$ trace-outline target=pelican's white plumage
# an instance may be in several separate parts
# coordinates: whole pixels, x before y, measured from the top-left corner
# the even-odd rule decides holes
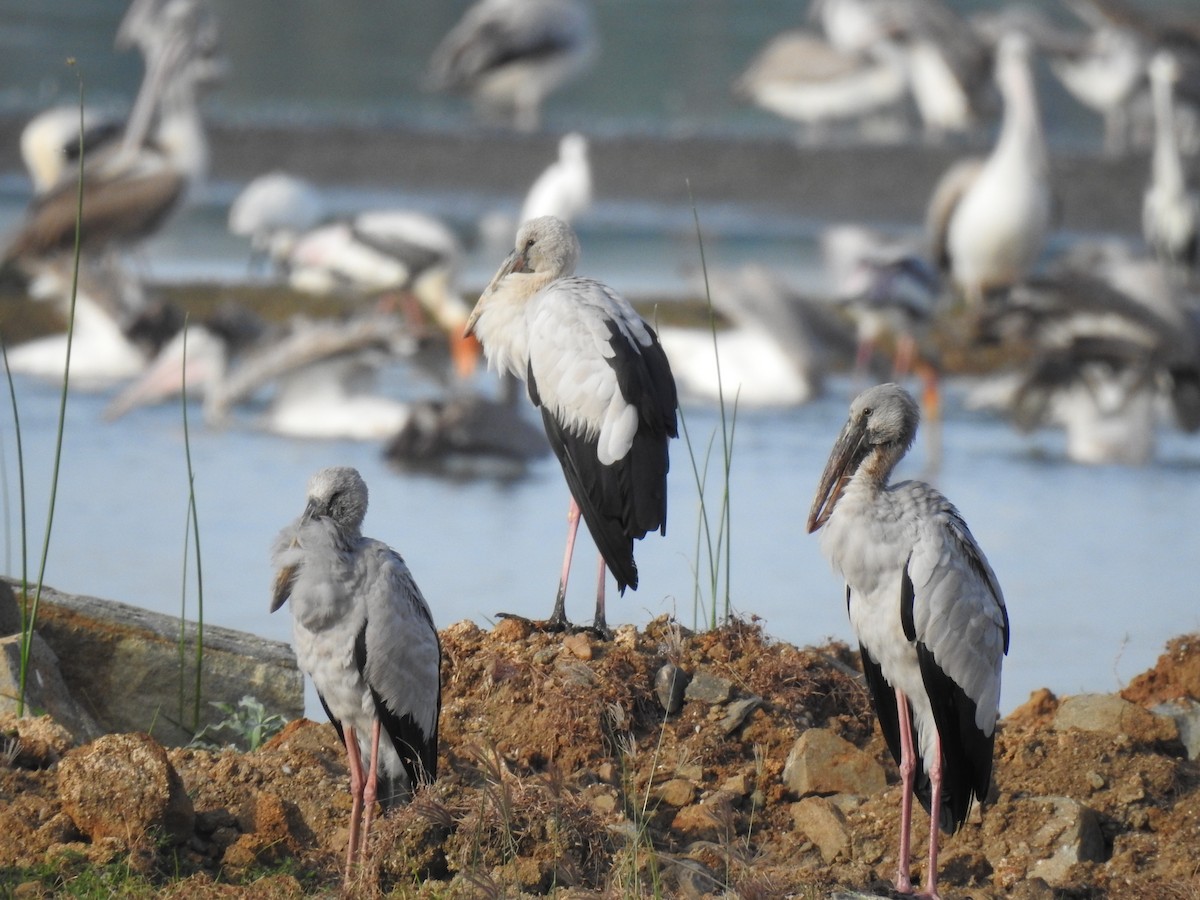
[[[349,755],[353,804],[347,860],[347,879],[365,846],[376,798],[386,809],[436,777],[438,720],[440,711],[440,646],[432,615],[403,558],[384,543],[362,536],[361,527],[367,508],[367,488],[358,472],[352,468],[337,467],[320,470],[309,480],[305,513],[278,535],[271,557],[276,573],[271,604],[272,612],[290,600],[298,664],[309,676]]]
[[[477,335],[492,367],[526,381],[531,400],[540,408],[547,434],[563,469],[572,497],[567,551],[551,625],[565,627],[564,600],[575,530],[581,513],[620,589],[638,586],[632,542],[653,530],[665,531],[668,442],[677,432],[675,385],[667,359],[654,332],[622,297],[601,282],[572,275],[581,250],[571,227],[555,217],[542,217],[522,225],[513,250],[481,296],[467,324],[467,332]],[[605,631],[603,576],[598,591],[595,627]]]
[[[807,524],[809,532],[822,528],[821,550],[846,583],[848,613],[861,647],[864,671],[888,746],[901,768],[903,791],[897,889],[911,892],[908,852],[912,790],[932,814],[926,892],[936,898],[938,826],[952,832],[963,825],[973,799],[985,800],[990,784],[995,727],[998,717],[1002,658],[1008,651],[1009,619],[997,578],[960,514],[944,496],[927,484],[910,480],[889,485],[890,474],[915,439],[919,414],[916,402],[899,385],[887,384],[870,388],[856,398],[822,475]]]
[[[1019,32],[1009,32],[1002,37],[997,52],[996,77],[1004,103],[1003,123],[994,149],[984,162],[968,161],[952,168],[939,183],[930,202],[928,220],[934,256],[968,300],[978,304],[991,289],[1008,286],[1025,276],[1039,257],[1050,223],[1051,204],[1046,151],[1030,61],[1031,41]]]

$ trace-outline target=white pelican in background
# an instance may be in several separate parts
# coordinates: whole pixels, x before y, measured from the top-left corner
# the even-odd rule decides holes
[[[731,275],[710,272],[709,288],[713,306],[730,325],[717,329],[715,336],[709,327],[663,326],[658,335],[681,394],[708,402],[737,403],[741,406],[770,407],[800,405],[820,393],[830,343],[841,343],[837,325],[821,305],[798,296],[774,274],[759,266],[748,266]]]
[[[587,210],[592,201],[592,178],[589,160],[587,139],[579,133],[571,132],[560,138],[558,159],[543,171],[533,183],[525,197],[518,224],[546,215],[552,215],[568,223]]]
[[[489,114],[510,114],[515,127],[529,132],[538,126],[541,106],[547,96],[586,70],[596,58],[597,42],[591,10],[585,0],[481,0],[469,8],[436,48],[430,60],[429,83],[434,89],[470,93],[483,111]]]
[[[1160,260],[1190,269],[1197,263],[1198,223],[1200,208],[1196,195],[1189,191],[1179,148],[1174,119],[1173,92],[1175,82],[1179,76],[1179,64],[1169,52],[1161,51],[1154,56],[1149,66],[1155,124],[1151,179],[1144,195],[1142,214],[1143,234],[1147,244]]]
[[[555,606],[546,628],[566,628],[565,599],[572,551],[581,512],[601,555],[594,630],[607,635],[604,600],[605,564],[612,571],[620,591],[639,584],[633,542],[652,531],[666,532],[668,441],[677,436],[677,396],[670,366],[654,332],[622,297],[600,282],[572,275],[581,252],[578,241],[568,224],[549,216],[523,224],[517,235],[515,247],[479,299],[466,328],[477,334],[492,367],[526,382],[530,398],[541,411],[548,438],[562,466],[571,496],[567,545]]]
[[[994,148],[987,160],[966,160],[955,165],[940,180],[931,199],[927,220],[934,257],[969,303],[978,306],[992,290],[1009,286],[1024,277],[1039,257],[1050,222],[1051,203],[1046,152],[1030,61],[1031,46],[1027,36],[1011,31],[1003,36],[997,49],[996,78],[1004,103],[1003,122]]]
[[[985,801],[990,787],[1003,658],[1009,647],[1009,621],[999,582],[959,511],[929,484],[909,480],[889,485],[891,473],[914,441],[919,417],[917,404],[899,385],[885,384],[868,389],[856,398],[821,477],[807,523],[808,533],[822,528],[821,550],[835,570],[845,579],[848,614],[860,644],[862,664],[881,729],[902,776],[901,821],[896,886],[900,893],[912,893],[909,856],[912,797],[914,793],[930,814],[929,851],[923,896],[937,898],[938,827],[952,834],[963,826],[973,800]]]
[[[819,126],[832,121],[863,118],[897,110],[906,93],[906,75],[898,52],[884,53],[877,57],[851,52],[832,46],[815,34],[802,30],[788,30],[772,38],[756,56],[733,85],[735,95],[781,117],[810,126]]]
[[[366,486],[356,469],[337,467],[320,470],[309,480],[305,512],[278,535],[271,554],[275,575],[270,606],[272,613],[290,600],[297,662],[309,677],[348,754],[352,803],[347,855],[346,881],[351,881],[356,866],[366,857],[375,802],[380,801],[384,812],[436,778],[441,694],[439,637],[428,606],[402,557],[383,542],[364,537],[361,530],[369,499]]]

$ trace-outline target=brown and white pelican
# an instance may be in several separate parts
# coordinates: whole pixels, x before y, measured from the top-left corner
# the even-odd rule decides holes
[[[437,775],[438,729],[441,704],[440,643],[431,612],[403,558],[389,546],[361,534],[368,501],[367,487],[355,468],[337,467],[320,470],[309,480],[305,512],[277,536],[271,555],[276,572],[270,606],[272,613],[290,600],[298,664],[310,676],[323,706],[348,752],[352,805],[347,854],[347,882],[366,855],[377,800],[385,811],[410,797],[419,786],[432,783]]]
[[[1009,620],[997,578],[958,510],[940,492],[920,481],[889,483],[890,475],[915,438],[919,415],[915,400],[896,384],[872,386],[855,399],[819,483],[807,523],[808,533],[822,528],[821,551],[845,580],[848,614],[860,644],[863,668],[884,737],[902,775],[901,822],[896,888],[904,894],[913,891],[909,870],[911,807],[913,792],[930,814],[929,851],[924,896],[937,898],[938,827],[952,833],[962,827],[974,798],[984,802],[990,787],[1003,658],[1009,647]]]
[[[532,184],[524,199],[518,224],[546,215],[551,215],[570,223],[590,206],[592,199],[592,177],[588,154],[588,141],[582,134],[571,132],[560,138],[558,159],[544,170]]]
[[[633,554],[634,542],[652,531],[666,532],[668,441],[677,435],[677,387],[656,334],[622,297],[601,282],[573,275],[581,251],[572,228],[559,219],[544,216],[521,226],[513,249],[481,296],[467,324],[467,332],[477,334],[491,367],[525,381],[531,401],[540,409],[547,434],[564,473],[571,496],[567,545],[554,609],[546,627],[566,628],[565,600],[572,550],[581,513],[601,554],[594,629],[605,634],[604,565],[613,573],[620,591],[638,586],[638,574]]]
[[[996,78],[1004,103],[1003,121],[995,146],[986,160],[965,160],[952,167],[938,183],[929,205],[927,221],[934,259],[970,304],[978,306],[992,290],[1007,287],[1026,275],[1039,257],[1050,222],[1051,205],[1047,159],[1035,87],[1030,66],[1031,43],[1023,33],[1010,31],[1001,38],[996,55]]]
[[[515,127],[529,132],[539,125],[541,106],[547,96],[582,73],[596,58],[597,42],[591,9],[585,0],[478,0],[448,33],[434,51],[429,64],[429,83],[434,89],[470,93],[483,112],[492,115],[510,115]]]
[[[181,204],[191,187],[206,175],[208,159],[207,145],[197,103],[197,91],[221,73],[220,65],[214,60],[215,24],[201,7],[186,0],[177,0],[168,7],[179,14],[170,23],[170,32],[148,62],[149,101],[138,103],[153,107],[144,126],[130,118],[120,142],[87,160],[83,176],[82,215],[79,222],[81,248],[92,255],[111,246],[131,244],[155,232]],[[23,224],[5,251],[5,261],[38,262],[73,250],[78,208],[78,186],[74,177],[66,177],[53,188],[33,199]]]
[[[1145,190],[1142,213],[1142,229],[1147,244],[1160,260],[1189,269],[1195,266],[1198,256],[1198,221],[1200,217],[1200,201],[1188,188],[1175,125],[1173,93],[1175,83],[1179,76],[1179,63],[1168,51],[1159,51],[1150,62],[1149,69],[1155,126],[1150,185]]]

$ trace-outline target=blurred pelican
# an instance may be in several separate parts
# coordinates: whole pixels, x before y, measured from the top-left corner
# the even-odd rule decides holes
[[[774,274],[760,266],[748,266],[729,276],[711,272],[710,290],[713,306],[730,325],[714,332],[707,327],[662,326],[658,337],[669,359],[680,393],[711,402],[737,403],[742,406],[788,406],[806,403],[820,391],[829,355],[850,345],[847,335],[842,327],[817,304],[798,296]]]
[[[956,164],[939,181],[929,205],[927,220],[934,257],[970,305],[979,306],[991,290],[1008,286],[1024,277],[1039,257],[1050,221],[1050,195],[1047,158],[1030,60],[1030,39],[1017,31],[1003,35],[997,50],[996,77],[1004,103],[1003,123],[995,145],[987,160],[969,159]]]
[[[249,239],[254,253],[270,258],[284,256],[302,233],[316,226],[326,215],[325,203],[318,191],[306,181],[281,171],[276,171],[253,179],[239,194],[231,206],[228,219],[228,228],[232,234]]]
[[[1197,263],[1197,220],[1200,214],[1197,197],[1189,191],[1175,131],[1172,96],[1174,84],[1179,75],[1179,64],[1168,51],[1159,51],[1149,65],[1155,121],[1155,134],[1150,183],[1144,195],[1142,218],[1143,233],[1147,244],[1160,260],[1190,268]]]
[[[897,53],[886,53],[878,58],[850,52],[831,45],[816,35],[802,30],[790,30],[777,35],[761,50],[734,84],[733,89],[737,96],[779,116],[808,125],[818,125],[832,121],[861,118],[897,109],[905,96],[906,80],[902,61]]]
[[[197,104],[197,91],[220,73],[220,65],[214,61],[215,22],[207,16],[207,10],[187,0],[169,0],[170,21],[161,48],[156,50],[147,73],[152,86],[140,96],[119,144],[88,158],[83,177],[83,212],[79,224],[82,250],[91,254],[115,245],[129,245],[157,231],[186,197],[188,190],[205,176],[208,161],[207,146]],[[36,263],[73,250],[78,206],[78,187],[74,178],[67,178],[33,200],[23,224],[5,252],[5,260]]]
[[[347,292],[365,296],[398,297],[415,323],[427,314],[447,337],[456,371],[465,378],[475,371],[479,356],[478,342],[461,337],[470,310],[455,286],[463,251],[457,236],[439,219],[413,210],[370,210],[310,227],[323,216],[324,204],[318,192],[304,181],[281,173],[273,173],[251,181],[232,204],[228,224],[233,233],[249,237],[256,252],[266,252],[296,290],[316,294]]]
[[[429,83],[435,89],[470,93],[484,112],[511,114],[515,127],[527,131],[538,128],[541,106],[547,96],[581,73],[595,60],[597,43],[590,7],[582,0],[480,0],[468,9],[433,52],[429,68]]]
[[[965,131],[977,122],[988,81],[989,51],[970,24],[939,0],[819,0],[812,7],[813,16],[819,20],[831,44],[840,51],[900,63],[905,81],[905,91],[910,93],[927,132],[934,136],[950,131]]]
[[[972,405],[993,405],[1005,410],[1019,428],[1062,427],[1067,435],[1067,458],[1080,463],[1143,463],[1153,455],[1158,420],[1170,417],[1184,431],[1200,430],[1200,321],[1193,310],[1175,303],[1153,306],[1121,289],[1093,266],[1086,273],[1072,268],[1016,287],[1003,306],[990,310],[980,323],[985,337],[1033,348],[1032,357],[1010,378],[972,399]]]
[[[573,132],[565,135],[560,139],[558,159],[543,171],[529,189],[522,207],[519,224],[546,215],[552,215],[566,222],[570,223],[590,206],[592,195],[592,180],[587,141],[583,135]]]

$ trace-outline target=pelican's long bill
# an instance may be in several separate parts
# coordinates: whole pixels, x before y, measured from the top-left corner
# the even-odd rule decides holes
[[[871,448],[866,439],[865,422],[852,419],[847,422],[835,443],[828,461],[819,481],[817,492],[807,520],[807,533],[815,532],[828,521],[847,483]]]
[[[515,272],[528,272],[528,263],[524,250],[514,249],[509,254],[480,296],[473,309],[468,319],[463,334],[465,338],[473,335],[474,327],[487,299],[501,282],[509,275]]]

